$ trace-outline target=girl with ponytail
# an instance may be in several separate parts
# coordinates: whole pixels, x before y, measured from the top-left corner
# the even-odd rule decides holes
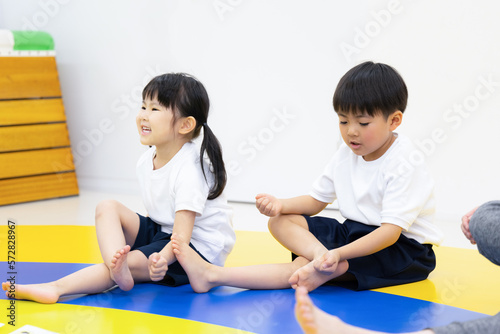
[[[149,268],[152,280],[173,280],[175,285],[188,282],[185,272],[177,262],[169,242],[173,232],[186,236],[191,242],[191,247],[209,262],[223,267],[226,258],[234,245],[235,237],[231,222],[232,211],[227,204],[223,191],[226,184],[226,173],[222,156],[221,145],[207,123],[210,105],[208,95],[202,83],[193,77],[183,73],[170,73],[155,77],[144,87],[142,108],[137,117],[137,124],[142,144],[152,146],[138,161],[138,176],[145,206],[148,212],[149,218],[141,217],[141,225],[154,226],[164,238],[160,248],[156,247],[134,245],[133,249],[140,251],[149,259]],[[203,137],[199,153],[193,140],[199,136],[202,131]],[[174,277],[178,272],[181,277]]]
[[[204,261],[222,267],[235,242],[235,235],[231,223],[232,211],[222,193],[226,184],[226,175],[220,144],[208,125],[209,100],[206,90],[200,82],[190,75],[169,73],[153,78],[144,89],[142,106],[136,118],[141,143],[150,147],[139,159],[137,165],[137,174],[147,215],[139,215],[116,201],[109,200],[99,203],[96,209],[96,231],[103,262],[83,269],[53,282],[41,284],[16,285],[16,295],[7,297],[31,300],[43,303],[56,303],[62,296],[103,292],[116,285],[123,290],[131,290],[136,283],[153,281],[164,285],[175,286],[189,283],[188,276],[174,255],[171,240],[172,233],[181,236]],[[193,141],[202,131],[203,137],[200,151]]]

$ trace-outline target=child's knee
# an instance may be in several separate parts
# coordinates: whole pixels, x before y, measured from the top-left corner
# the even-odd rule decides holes
[[[113,200],[104,200],[100,202],[99,202],[96,207],[95,216],[96,220],[102,215],[113,210],[117,210],[118,206],[119,205],[117,201]]]
[[[290,214],[290,215],[286,214],[284,215],[280,215],[270,218],[268,222],[268,227],[269,231],[273,234],[276,232],[282,231],[284,227],[289,226],[299,226],[307,230],[309,230],[307,220],[301,215]]]
[[[281,217],[279,214],[278,216],[272,217],[268,220],[268,228],[271,232],[276,229],[277,225],[281,223],[280,222],[279,217]]]
[[[271,217],[268,222],[268,227],[269,231],[273,234],[276,232],[281,231],[285,225],[289,223],[289,215],[281,215],[281,214],[274,217]]]

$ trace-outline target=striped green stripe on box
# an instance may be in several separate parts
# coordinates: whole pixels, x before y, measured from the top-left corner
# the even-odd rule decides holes
[[[45,32],[39,31],[12,31],[14,39],[14,43],[13,50],[20,51],[26,51],[31,50],[35,51],[50,50],[54,50],[54,43],[53,39],[51,35]]]
[[[4,29],[0,29],[0,56],[55,56],[54,41],[51,35],[45,32],[39,31],[13,31]]]

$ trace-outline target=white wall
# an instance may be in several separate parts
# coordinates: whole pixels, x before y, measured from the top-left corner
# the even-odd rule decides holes
[[[222,142],[230,175],[227,191],[231,200],[251,201],[257,192],[270,192],[280,196],[292,196],[305,193],[337,147],[339,140],[337,120],[331,104],[333,92],[340,77],[350,68],[361,61],[370,59],[391,64],[401,72],[409,88],[410,98],[403,125],[399,130],[414,139],[421,149],[415,153],[415,161],[424,156],[435,178],[439,218],[457,220],[465,211],[486,200],[498,198],[500,185],[498,147],[500,140],[500,34],[499,5],[493,0],[391,1],[387,0],[346,2],[282,0],[276,1],[211,0],[207,1],[102,1],[38,0],[12,1],[0,0],[0,28],[44,30],[52,34],[56,43],[57,59],[80,187],[115,191],[136,192],[135,161],[144,149],[139,143],[134,124],[142,87],[153,75],[169,71],[184,71],[196,75],[205,85],[213,102],[209,124]]]

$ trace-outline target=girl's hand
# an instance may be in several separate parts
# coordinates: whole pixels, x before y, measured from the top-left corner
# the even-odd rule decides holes
[[[272,217],[276,216],[281,213],[282,205],[281,201],[275,197],[271,195],[267,194],[258,194],[256,197],[256,206],[260,213],[270,217]]]
[[[325,272],[332,273],[336,270],[338,265],[340,261],[340,256],[339,252],[335,249],[332,249],[325,253],[319,258],[313,261],[313,264],[316,270],[320,272]]]
[[[465,236],[471,243],[472,244],[476,244],[476,242],[473,238],[470,232],[469,225],[470,220],[472,216],[477,209],[479,207],[476,207],[462,217],[462,222],[461,227],[462,231]]]
[[[152,281],[159,281],[163,279],[168,269],[168,264],[166,259],[159,253],[155,253],[151,254],[148,260],[148,264],[150,277]]]

